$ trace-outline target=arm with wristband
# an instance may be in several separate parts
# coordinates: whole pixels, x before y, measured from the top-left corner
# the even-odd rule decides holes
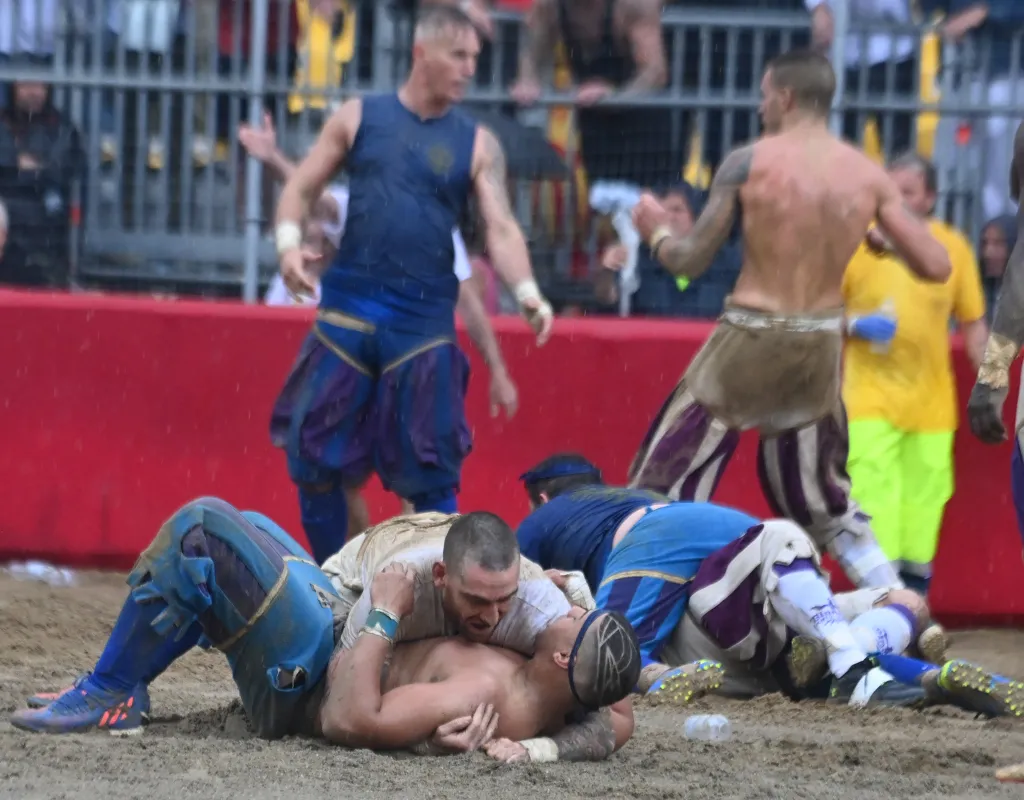
[[[723,161],[712,182],[706,206],[690,232],[684,236],[676,236],[667,224],[667,214],[659,202],[651,195],[644,194],[632,212],[635,227],[648,244],[654,259],[673,275],[694,278],[700,277],[711,265],[717,252],[727,241],[735,223],[739,206],[739,192],[749,175],[753,154],[753,145],[747,145],[731,152]]]
[[[496,739],[485,745],[484,750],[491,758],[508,763],[549,763],[557,761],[579,762],[604,760],[623,746],[632,736],[635,724],[631,701],[627,698],[607,708],[587,713],[582,719],[567,726],[550,737],[537,737],[517,742],[507,739]]]
[[[302,249],[302,224],[332,176],[340,169],[355,137],[361,118],[361,100],[346,101],[328,120],[307,156],[295,169],[286,182],[279,199],[276,217],[275,237],[282,276],[289,291],[300,298],[316,296],[316,280],[307,268],[307,263],[319,257]]]
[[[1009,389],[1010,368],[1024,343],[1024,234],[1024,208],[1018,212],[1018,237],[1007,263],[992,326],[977,377],[968,402],[967,411],[971,429],[975,436],[985,443],[994,444],[1006,440],[1007,432],[1002,419],[1003,406]],[[1019,188],[1024,181],[1024,124],[1020,125],[1015,135],[1011,182],[1011,190]]]
[[[356,748],[391,749],[411,748],[431,739],[437,730],[473,717],[481,705],[488,703],[493,686],[487,681],[467,682],[463,676],[457,683],[450,680],[401,686],[383,694],[381,690],[381,673],[394,648],[400,620],[413,609],[415,572],[405,564],[391,564],[375,576],[369,590],[373,606],[353,646],[335,654],[329,667],[320,715],[322,735],[330,742]]]
[[[477,131],[474,153],[474,189],[480,204],[480,209],[486,228],[486,240],[488,253],[500,277],[512,290],[521,312],[537,335],[537,345],[543,345],[549,339],[553,323],[553,309],[541,293],[533,275],[526,241],[510,206],[505,155],[494,134],[481,126]]]

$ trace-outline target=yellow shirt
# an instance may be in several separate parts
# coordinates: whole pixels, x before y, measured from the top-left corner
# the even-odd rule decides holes
[[[884,419],[905,432],[954,431],[957,425],[957,399],[949,346],[949,321],[954,317],[963,325],[984,317],[985,305],[977,262],[972,248],[960,232],[934,218],[928,223],[932,235],[947,248],[953,271],[946,284],[927,283],[916,278],[896,255],[877,255],[862,244],[847,267],[843,287],[847,314],[855,316],[873,313],[888,303],[897,317],[897,332],[887,352],[881,352],[868,341],[850,337],[846,345],[843,394],[850,419]]]

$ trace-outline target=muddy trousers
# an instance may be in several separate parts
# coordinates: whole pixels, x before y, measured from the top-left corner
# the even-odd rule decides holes
[[[868,517],[850,497],[851,482],[847,470],[849,436],[845,410],[840,402],[832,413],[812,423],[770,436],[760,436],[757,469],[761,487],[775,516],[792,519],[805,529],[819,548],[831,555],[858,588],[904,588],[901,579],[878,545]],[[738,444],[741,432],[729,427],[693,398],[683,381],[659,412],[634,462],[630,478],[630,488],[645,488],[664,493],[673,500],[702,501],[710,500]]]

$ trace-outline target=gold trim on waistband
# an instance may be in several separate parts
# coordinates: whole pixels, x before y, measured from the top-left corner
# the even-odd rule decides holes
[[[629,570],[604,578],[601,583],[599,588],[611,583],[617,580],[635,577],[646,578],[652,578],[675,584],[682,585],[689,583],[692,579],[685,579],[677,576],[662,572],[653,570]]]
[[[314,323],[312,330],[314,334],[324,346],[340,359],[361,373],[371,378],[376,377],[372,371],[329,339],[326,334],[319,329],[319,323]]]
[[[453,343],[452,337],[443,336],[426,342],[385,365],[381,371],[381,375],[399,366],[408,360],[441,345]]]
[[[808,312],[785,314],[765,311],[742,306],[727,302],[719,320],[736,326],[756,330],[779,330],[797,333],[822,332],[831,332],[842,333],[844,328],[845,313],[843,308],[839,308]]]
[[[336,310],[320,308],[317,312],[317,320],[334,326],[369,334],[373,333],[377,330],[375,324],[357,317]]]

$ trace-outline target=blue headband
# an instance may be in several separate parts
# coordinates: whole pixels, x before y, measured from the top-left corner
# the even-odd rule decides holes
[[[519,480],[527,484],[531,484],[544,480],[576,475],[595,475],[600,481],[601,471],[588,462],[584,462],[561,463],[545,468],[528,471],[519,476]]]
[[[579,695],[576,688],[574,678],[575,665],[581,645],[590,626],[606,614],[599,611],[594,611],[585,619],[577,636],[573,646],[570,652],[567,668],[570,691],[575,700],[582,706],[588,710],[598,710],[593,705],[584,701]]]

